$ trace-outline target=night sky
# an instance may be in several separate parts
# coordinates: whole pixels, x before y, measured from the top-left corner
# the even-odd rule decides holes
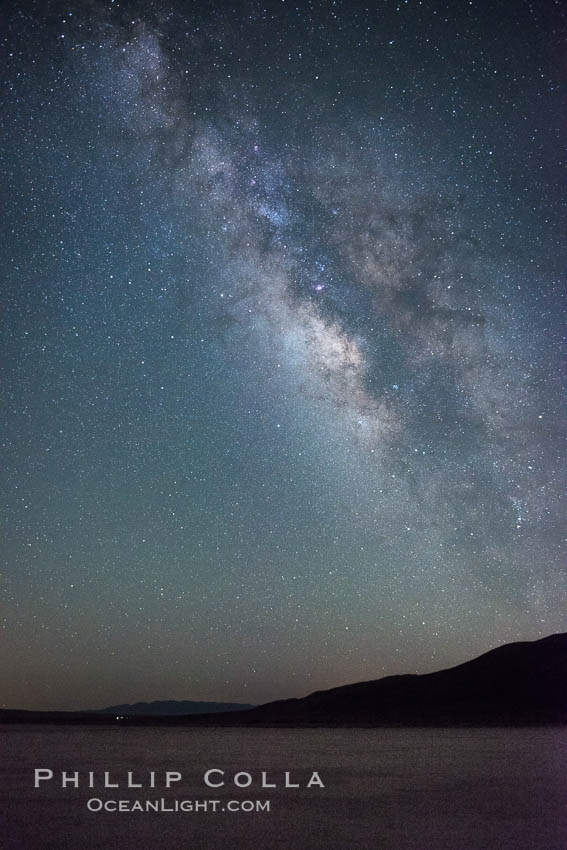
[[[157,698],[261,702],[393,673],[427,672],[465,660],[506,641],[531,640],[567,628],[567,575],[562,559],[565,422],[562,300],[565,284],[565,14],[559,2],[418,0],[371,2],[72,2],[6,3],[3,32],[1,350],[3,629],[0,702],[8,708],[75,709]]]

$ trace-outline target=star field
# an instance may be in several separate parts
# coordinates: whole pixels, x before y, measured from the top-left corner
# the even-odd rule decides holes
[[[481,2],[284,2],[259,4],[29,2],[9,5],[5,31],[1,161],[6,197],[1,236],[3,520],[3,704],[9,708],[75,709],[157,698],[260,702],[392,673],[429,671],[465,660],[502,642],[532,639],[567,628],[567,577],[564,565],[564,311],[565,266],[564,203],[565,13],[559,3],[507,2],[491,9]]]

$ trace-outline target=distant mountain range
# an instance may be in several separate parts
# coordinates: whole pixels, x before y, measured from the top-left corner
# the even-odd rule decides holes
[[[101,712],[31,712],[12,710],[0,710],[0,722],[87,723],[122,723],[142,725],[268,726],[462,726],[567,724],[567,634],[556,634],[537,641],[507,644],[455,667],[428,674],[393,676],[316,692],[302,699],[288,699],[244,709],[233,704],[195,703],[159,703],[113,706]],[[192,708],[184,714],[169,710],[168,714],[136,709],[146,706],[225,705],[224,711],[200,708],[197,715]]]
[[[247,710],[255,707],[250,704],[214,702],[186,701],[154,701],[152,702],[139,702],[132,704],[121,704],[102,709],[99,713],[119,715],[156,715],[161,716],[218,713]]]

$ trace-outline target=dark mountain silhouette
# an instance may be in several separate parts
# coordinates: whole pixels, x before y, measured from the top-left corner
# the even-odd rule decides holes
[[[525,642],[504,645],[472,660],[452,668],[424,675],[400,675],[316,692],[302,699],[285,700],[266,704],[231,718],[247,724],[292,725],[386,725],[390,726],[421,725],[510,725],[567,723],[567,634],[558,634],[533,642]]]
[[[169,701],[138,702],[133,704],[121,704],[102,709],[99,713],[119,715],[156,715],[161,716],[218,713],[247,710],[255,707],[249,704],[193,701]]]
[[[503,645],[459,666],[428,674],[392,676],[316,692],[304,698],[283,700],[244,710],[178,715],[133,714],[131,706],[116,706],[99,713],[0,711],[0,722],[107,723],[227,726],[464,726],[567,724],[567,634],[555,634],[537,641]]]

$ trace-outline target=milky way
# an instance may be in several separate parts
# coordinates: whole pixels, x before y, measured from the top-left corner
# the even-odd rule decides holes
[[[74,709],[144,699],[267,700],[395,672],[427,671],[458,662],[504,641],[534,638],[566,628],[567,578],[562,562],[562,452],[565,436],[560,350],[565,249],[561,236],[561,102],[564,80],[553,60],[566,28],[557,4],[510,3],[505,22],[474,3],[381,3],[367,11],[340,2],[295,6],[284,2],[246,7],[37,3],[9,14],[3,168],[10,195],[3,230],[3,413],[7,470],[3,588],[7,601],[6,706]]]

